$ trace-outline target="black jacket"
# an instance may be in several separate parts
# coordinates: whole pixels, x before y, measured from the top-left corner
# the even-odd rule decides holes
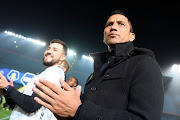
[[[127,43],[115,44],[115,51],[114,55],[115,57],[101,73],[100,70],[102,65],[108,61],[109,56],[108,52],[92,54],[92,56],[94,59],[94,73],[90,75],[86,83],[85,88],[84,94],[82,98],[82,103],[81,108],[78,112],[78,120],[160,120],[163,106],[163,95],[162,76],[159,65],[155,59],[154,55],[152,51],[147,49],[133,47],[133,44],[130,42]]]

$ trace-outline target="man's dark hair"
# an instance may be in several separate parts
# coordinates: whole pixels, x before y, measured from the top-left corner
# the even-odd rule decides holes
[[[133,32],[133,29],[132,24],[128,18],[124,13],[119,10],[116,10],[112,12],[110,16],[117,14],[120,14],[126,17],[128,20],[130,27],[130,32],[134,33]]]
[[[65,43],[59,39],[54,39],[50,41],[50,44],[54,43],[58,43],[62,45],[63,47],[64,54],[67,56],[68,46],[65,44],[67,43]]]

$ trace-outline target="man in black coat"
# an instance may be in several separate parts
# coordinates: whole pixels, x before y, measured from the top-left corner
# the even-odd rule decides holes
[[[109,47],[107,52],[91,54],[94,59],[94,72],[91,74],[86,83],[84,92],[81,103],[79,99],[79,93],[80,89],[78,86],[76,91],[72,90],[67,84],[61,81],[62,86],[66,91],[61,90],[58,86],[49,83],[45,80],[42,80],[36,85],[43,90],[45,94],[35,88],[34,91],[36,93],[46,100],[49,103],[46,103],[39,99],[35,98],[37,102],[44,106],[48,107],[51,111],[58,115],[62,117],[73,117],[78,120],[160,120],[163,106],[163,98],[162,75],[159,66],[152,51],[147,49],[134,47],[132,42],[135,38],[132,27],[131,23],[128,19],[123,13],[119,11],[115,11],[109,18],[106,24],[104,31],[104,43]],[[53,91],[56,91],[56,94],[52,95]],[[51,95],[51,97],[47,97],[47,95]]]

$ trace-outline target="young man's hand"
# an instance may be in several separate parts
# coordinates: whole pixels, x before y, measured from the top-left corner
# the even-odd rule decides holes
[[[4,96],[5,95],[3,91],[3,87],[4,88],[9,85],[10,85],[10,84],[4,76],[0,73],[0,94]]]

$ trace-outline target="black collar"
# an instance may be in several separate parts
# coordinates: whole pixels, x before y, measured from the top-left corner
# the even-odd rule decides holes
[[[111,56],[120,57],[125,57],[130,55],[134,49],[134,47],[132,43],[131,42],[127,42],[125,43],[121,43],[115,44],[114,49],[113,51],[112,49],[112,53],[109,53],[109,51],[105,52],[98,53],[94,53],[90,54],[91,58],[92,56],[94,60],[102,58],[100,59],[102,60],[103,58],[103,61]]]
[[[116,60],[117,58],[117,60],[123,58],[127,58],[125,57],[130,56],[130,54],[134,51],[134,47],[132,43],[131,42],[127,42],[125,43],[121,43],[115,44],[114,49],[114,54],[113,52],[112,54],[108,52],[109,51],[105,52],[97,53],[90,54],[91,58],[92,56],[94,60],[94,71],[95,73],[99,73],[100,69],[105,62],[107,62],[109,57],[112,56],[113,53],[113,57],[114,55]]]

